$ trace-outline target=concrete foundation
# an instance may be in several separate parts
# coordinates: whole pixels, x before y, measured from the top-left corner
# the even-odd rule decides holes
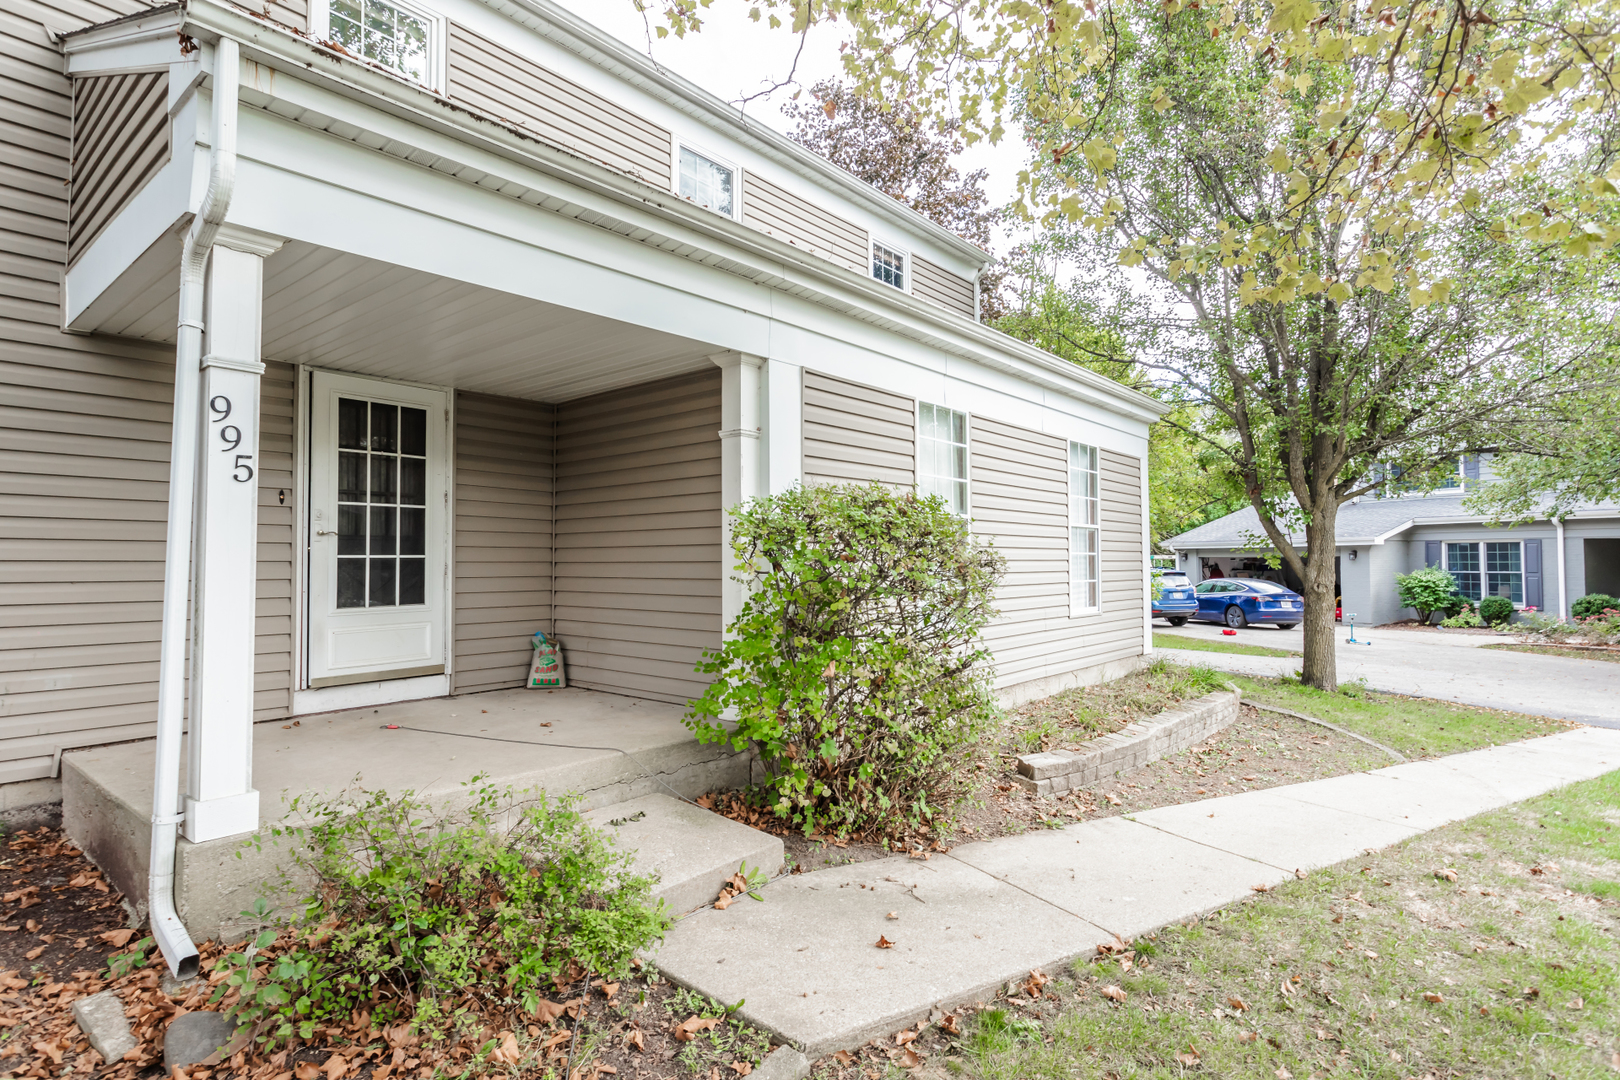
[[[196,938],[242,936],[253,924],[241,914],[262,896],[276,906],[294,898],[304,883],[282,881],[288,861],[271,833],[276,825],[288,824],[288,802],[300,795],[333,795],[351,787],[415,793],[448,808],[462,799],[465,781],[480,775],[501,786],[578,795],[582,809],[609,806],[656,793],[694,797],[710,790],[738,788],[750,782],[751,758],[724,747],[698,744],[681,723],[682,707],[592,691],[514,690],[381,706],[260,724],[254,728],[254,783],[262,794],[259,832],[197,844],[179,841],[176,862],[176,900],[181,918]],[[61,807],[64,829],[144,916],[149,855],[154,743],[143,741],[64,754]]]
[[[1044,698],[1067,690],[1109,682],[1128,676],[1149,666],[1153,661],[1152,654],[1142,654],[999,688],[995,692],[995,697],[1003,706],[1011,708],[1027,702]]]

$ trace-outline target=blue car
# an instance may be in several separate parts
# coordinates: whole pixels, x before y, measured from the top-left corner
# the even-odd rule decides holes
[[[1177,570],[1164,570],[1154,569],[1153,576],[1159,587],[1160,596],[1152,601],[1152,618],[1165,618],[1173,626],[1182,626],[1198,612],[1199,606],[1190,580],[1184,572]]]
[[[1271,580],[1224,578],[1202,581],[1196,587],[1198,609],[1195,618],[1223,624],[1234,629],[1240,629],[1251,623],[1273,623],[1281,629],[1291,629],[1303,620],[1303,598],[1297,593]]]

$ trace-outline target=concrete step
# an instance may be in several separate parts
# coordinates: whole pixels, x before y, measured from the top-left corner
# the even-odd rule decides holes
[[[684,914],[713,901],[728,878],[744,864],[774,878],[784,864],[784,848],[781,839],[667,795],[653,794],[587,812],[585,819],[610,835],[618,847],[634,852],[633,872],[659,877],[653,895],[664,900],[675,914]]]

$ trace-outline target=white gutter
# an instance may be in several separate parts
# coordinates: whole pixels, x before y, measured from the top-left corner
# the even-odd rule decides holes
[[[1569,608],[1567,590],[1568,585],[1565,534],[1565,527],[1562,518],[1553,518],[1556,533],[1558,572],[1559,620],[1569,616]]]
[[[197,466],[205,271],[212,244],[231,202],[235,182],[240,58],[238,42],[222,36],[215,44],[209,181],[200,208],[185,235],[181,263],[158,698],[158,716],[147,907],[152,933],[176,979],[190,979],[199,969],[198,951],[174,908],[175,849],[181,821],[179,779],[185,711],[185,670],[188,586],[190,581]]]

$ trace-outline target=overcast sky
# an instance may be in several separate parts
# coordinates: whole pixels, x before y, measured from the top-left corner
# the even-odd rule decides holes
[[[706,11],[704,31],[679,40],[672,36],[652,41],[651,55],[658,63],[734,105],[790,76],[799,39],[784,29],[773,30],[747,19],[745,6],[733,0],[721,0]],[[993,206],[1005,205],[1015,192],[1017,171],[1024,166],[1024,147],[1018,139],[1004,139],[998,147],[981,146],[968,150],[957,163],[965,171],[982,167],[988,170],[985,189]],[[564,7],[644,53],[648,52],[647,25],[631,0],[557,0]],[[841,75],[838,53],[841,27],[820,26],[812,31],[799,59],[794,79],[805,88],[822,78]],[[782,89],[767,98],[757,98],[744,106],[749,115],[785,133],[793,126],[779,111],[791,99],[792,89]]]

